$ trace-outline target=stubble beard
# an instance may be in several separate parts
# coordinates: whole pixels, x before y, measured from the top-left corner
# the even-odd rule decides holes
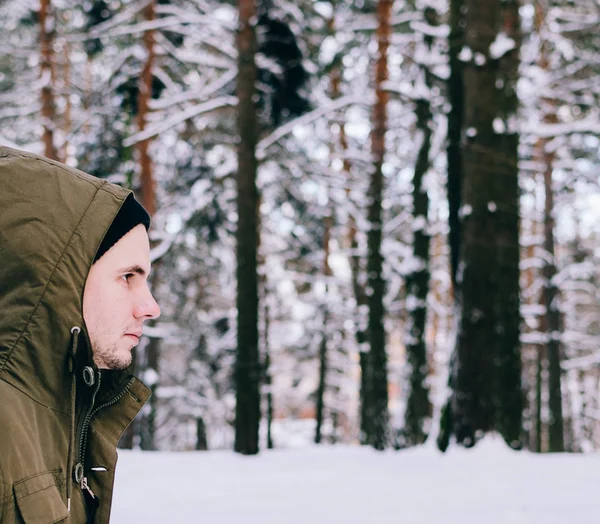
[[[127,350],[119,350],[116,344],[105,346],[96,342],[92,341],[92,345],[94,360],[99,369],[123,370],[129,367],[132,361],[132,347]]]

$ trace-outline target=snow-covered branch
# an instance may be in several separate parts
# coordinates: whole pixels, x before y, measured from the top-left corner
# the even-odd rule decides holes
[[[350,95],[337,99],[326,106],[320,107],[293,120],[281,126],[259,142],[256,151],[256,155],[259,160],[264,159],[268,148],[282,138],[293,131],[296,126],[308,124],[328,114],[339,110],[350,105],[369,105],[369,97],[354,95]]]
[[[584,133],[600,135],[600,122],[598,114],[595,113],[583,119],[571,122],[554,124],[548,123],[525,123],[521,128],[521,132],[534,135],[543,138],[552,138],[557,136],[578,133]]]
[[[225,96],[199,104],[177,114],[163,121],[150,126],[144,130],[131,136],[124,141],[124,146],[130,146],[142,141],[160,134],[175,126],[180,123],[195,117],[201,114],[207,113],[227,107],[235,107],[237,103],[237,98],[228,96]]]

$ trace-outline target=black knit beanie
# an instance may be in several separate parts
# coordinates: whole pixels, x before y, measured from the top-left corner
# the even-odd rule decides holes
[[[148,231],[150,223],[150,217],[146,211],[138,201],[134,197],[131,193],[126,199],[105,235],[103,240],[99,247],[94,259],[94,263],[98,260],[115,244],[128,232],[139,224],[143,224]]]

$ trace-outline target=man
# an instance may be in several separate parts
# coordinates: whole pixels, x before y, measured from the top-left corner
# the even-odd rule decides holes
[[[125,371],[131,360],[131,350],[139,341],[144,321],[159,316],[160,311],[146,284],[150,269],[147,213],[135,200],[131,192],[46,158],[6,148],[0,148],[0,523],[105,523],[109,521],[119,438],[146,401],[150,390]]]

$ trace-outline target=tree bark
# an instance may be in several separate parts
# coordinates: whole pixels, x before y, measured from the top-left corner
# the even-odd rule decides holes
[[[417,157],[413,179],[413,213],[414,223],[420,226],[413,231],[413,258],[418,267],[406,279],[408,319],[406,351],[408,380],[407,391],[407,404],[404,422],[406,445],[416,445],[425,442],[428,434],[428,423],[431,416],[431,404],[429,398],[429,389],[426,383],[429,371],[426,342],[427,299],[430,277],[430,236],[428,231],[429,197],[422,181],[430,166],[429,157],[432,133],[432,122],[431,103],[427,97],[416,100],[417,131],[421,142]],[[426,21],[432,25],[436,24],[436,17],[434,9],[426,9]],[[426,66],[423,72],[425,79],[425,84],[428,88],[432,87],[431,73]],[[432,42],[430,37],[426,37],[426,43],[430,50]]]
[[[322,336],[319,351],[319,379],[317,391],[316,406],[316,428],[314,442],[318,445],[322,439],[322,428],[324,417],[325,404],[324,399],[327,385],[328,363],[328,328],[329,314],[327,300],[328,283],[326,282],[325,287],[325,298],[323,308],[323,317]],[[323,271],[326,281],[331,276],[331,270],[328,262],[330,253],[330,239],[332,223],[332,218],[330,216],[325,218],[325,225],[323,241],[324,254]]]
[[[155,59],[154,42],[155,38],[153,28],[144,32],[143,39],[144,45],[146,52],[146,60],[139,81],[138,108],[137,118],[138,128],[140,132],[145,129],[149,110],[149,104],[152,94],[152,84],[153,78],[152,71]],[[141,200],[143,205],[151,216],[156,212],[155,182],[152,171],[152,161],[149,153],[150,139],[146,139],[138,143],[137,147],[138,151],[140,169],[141,185]],[[155,4],[156,0],[152,0],[144,10],[145,21],[150,22],[155,19]]]
[[[390,36],[390,21],[392,4],[392,0],[379,0],[377,8],[378,27],[377,32],[378,51],[375,72],[375,90],[376,100],[373,112],[373,127],[371,135],[371,148],[373,163],[368,196],[369,201],[368,216],[370,227],[367,238],[368,248],[367,273],[369,310],[368,329],[370,352],[372,404],[372,414],[370,443],[375,449],[382,450],[388,446],[389,432],[387,358],[383,299],[385,288],[382,272],[381,242],[382,238],[382,199],[384,183],[382,169],[385,151],[385,135],[387,128],[387,110],[388,94],[383,88],[383,84],[388,78],[387,58]]]
[[[499,77],[498,88],[500,115],[504,131],[501,135],[501,153],[506,163],[504,171],[506,178],[498,190],[499,200],[507,215],[499,216],[497,249],[498,257],[498,279],[500,294],[496,309],[499,319],[497,326],[499,335],[496,339],[496,374],[498,381],[494,383],[494,398],[498,407],[496,427],[510,447],[521,448],[523,444],[523,421],[524,393],[522,389],[522,370],[520,336],[521,315],[520,310],[520,234],[518,149],[519,141],[518,131],[511,128],[511,122],[516,116],[519,104],[516,87],[519,77],[520,53],[522,37],[519,12],[520,0],[504,0],[501,4],[502,25],[501,30],[515,42],[515,47],[498,59]]]
[[[545,307],[547,334],[548,379],[549,393],[548,399],[549,411],[549,421],[548,428],[549,434],[548,451],[553,452],[564,451],[564,427],[562,407],[560,340],[561,333],[560,314],[558,303],[559,297],[558,290],[553,280],[556,274],[554,238],[554,203],[552,183],[552,153],[545,152],[544,156],[546,164],[544,175],[545,199],[544,222],[544,250],[546,254],[546,262],[543,268],[544,286],[543,294]]]
[[[206,427],[204,421],[202,417],[198,417],[196,420],[196,432],[197,436],[196,441],[196,445],[195,449],[199,451],[207,451],[208,447],[206,431]]]
[[[269,307],[265,306],[264,312],[265,318],[265,332],[264,336],[265,342],[264,373],[264,380],[266,388],[266,398],[267,404],[266,408],[267,426],[267,449],[273,449],[274,445],[272,435],[272,428],[274,408],[273,407],[272,377],[270,368],[271,362],[269,339],[269,334],[270,316]]]
[[[255,63],[256,43],[255,27],[256,9],[254,0],[238,0],[239,26],[237,38],[238,54],[238,74],[237,81],[238,115],[237,119],[239,138],[238,152],[237,201],[238,216],[236,236],[237,278],[237,346],[235,371],[236,393],[235,437],[234,450],[243,454],[256,454],[259,450],[260,397],[260,369],[258,345],[258,296],[257,251],[259,233],[258,226],[258,193],[256,185],[257,162],[255,151],[259,133],[255,100],[256,67]]]
[[[64,88],[65,109],[64,114],[63,133],[64,131],[65,139],[62,148],[61,154],[63,161],[67,162],[69,159],[69,142],[68,137],[70,136],[72,129],[72,114],[71,91],[72,93],[71,76],[70,47],[70,42],[64,42],[63,53],[63,65],[62,72]]]
[[[461,241],[458,276],[458,296],[461,312],[453,377],[453,394],[451,404],[452,429],[458,443],[468,447],[473,446],[486,432],[498,431],[509,445],[516,448],[521,447],[522,417],[521,368],[519,338],[520,321],[519,240],[518,136],[508,127],[517,107],[516,87],[520,33],[517,2],[495,0],[483,4],[475,0],[465,0],[462,12],[464,20],[464,45],[473,55],[463,66],[463,90],[465,103],[464,124],[465,141],[462,148]],[[501,30],[515,41],[515,48],[499,58],[490,55],[490,47]]]
[[[54,92],[53,54],[54,17],[52,11],[51,0],[40,0],[39,16],[40,36],[40,71],[42,80],[41,99],[41,109],[43,124],[43,130],[44,156],[53,160],[59,160],[57,150],[54,143],[54,131],[56,124],[56,118]]]
[[[543,371],[544,355],[543,357],[544,348],[540,346],[538,349],[536,365],[536,383],[535,398],[536,402],[535,407],[535,425],[536,429],[535,440],[535,446],[534,451],[541,453],[543,444],[543,424],[542,413],[543,397],[542,393],[543,389]]]
[[[464,0],[450,0],[450,14],[449,57],[450,73],[448,81],[448,93],[450,105],[450,110],[448,114],[447,170],[447,186],[449,209],[449,229],[450,263],[451,281],[456,290],[461,235],[459,213],[461,201],[462,160],[461,149],[464,113],[464,94],[463,65],[459,57],[464,41],[464,29],[461,25],[462,16],[461,11]]]
[[[545,308],[545,315],[544,324],[547,337],[546,354],[548,361],[548,405],[549,409],[548,432],[548,451],[553,452],[564,451],[564,425],[562,407],[561,374],[561,343],[561,322],[559,306],[559,293],[554,280],[556,273],[554,232],[555,228],[554,211],[554,196],[552,184],[553,168],[555,153],[547,150],[549,139],[541,139],[538,145],[544,169],[543,175],[545,196],[544,211],[544,238],[545,264],[542,270],[544,281],[544,286],[542,295]],[[545,123],[557,123],[558,119],[554,109],[556,101],[543,97],[542,102],[547,111],[543,118]],[[540,52],[539,66],[546,71],[550,70],[548,42],[542,42]],[[545,14],[540,3],[536,3],[536,28],[540,34],[545,18]]]
[[[464,44],[464,21],[462,13],[464,0],[450,0],[450,7],[449,20],[450,31],[448,44],[450,73],[447,84],[450,109],[448,116],[447,149],[447,190],[449,209],[449,234],[448,239],[450,251],[450,273],[454,300],[458,303],[458,272],[461,243],[461,226],[460,215],[463,172],[462,141],[464,129],[465,95],[464,91],[463,64],[459,57]],[[439,449],[443,451],[447,449],[453,429],[452,407],[452,396],[443,407],[440,422],[440,429],[437,441]],[[455,387],[455,378],[452,371],[449,375],[448,386],[452,391]],[[451,367],[455,367],[457,358],[455,354],[450,363]]]
[[[373,431],[371,426],[373,417],[372,383],[373,383],[371,376],[372,370],[370,363],[370,353],[365,351],[359,351],[359,361],[361,373],[360,384],[360,431],[359,440],[361,444],[366,445],[370,444],[371,438]]]
[[[429,399],[429,389],[425,383],[429,373],[425,335],[427,308],[427,298],[430,277],[429,266],[429,246],[430,238],[427,230],[429,201],[428,196],[422,185],[423,178],[429,166],[429,152],[431,141],[431,115],[429,100],[417,100],[417,125],[422,139],[413,179],[413,192],[414,220],[422,221],[423,227],[414,231],[413,256],[419,268],[407,277],[407,297],[410,307],[408,308],[409,320],[407,328],[408,340],[406,346],[406,352],[408,367],[408,395],[405,416],[405,437],[409,446],[425,442],[428,433],[425,427],[431,414],[431,405]]]

